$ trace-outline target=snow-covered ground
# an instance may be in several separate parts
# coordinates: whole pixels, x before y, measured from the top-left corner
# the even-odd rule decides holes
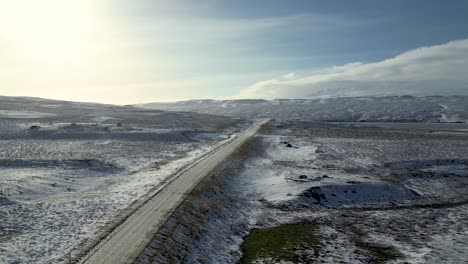
[[[59,261],[71,251],[74,256],[117,220],[116,216],[123,215],[127,207],[159,185],[164,179],[209,151],[217,144],[228,139],[246,125],[243,121],[230,118],[189,113],[176,113],[117,106],[57,101],[33,98],[0,97],[0,263],[49,263]]]
[[[195,100],[170,103],[153,103],[143,104],[137,106],[152,109],[183,111],[192,111],[196,112],[250,118],[273,118],[281,120],[310,120],[337,121],[383,122],[387,121],[408,122],[468,122],[468,96],[432,96],[424,97],[402,96],[387,96],[383,97],[355,97],[311,99],[280,99],[271,101],[265,100]]]
[[[392,125],[384,128],[358,124],[342,124],[295,122],[273,122],[250,144],[247,156],[205,185],[202,190],[195,192],[186,206],[189,210],[180,209],[162,232],[157,235],[149,248],[139,259],[139,263],[155,263],[155,259],[195,263],[237,263],[242,256],[240,248],[244,238],[253,228],[270,228],[295,223],[308,222],[318,225],[319,252],[311,257],[318,263],[442,263],[464,263],[468,257],[466,250],[468,243],[468,201],[466,196],[468,183],[468,133],[452,134],[436,133],[448,129],[443,126]],[[311,250],[297,249],[296,254],[310,254]],[[269,258],[260,258],[258,263],[271,263]]]
[[[371,257],[385,257],[391,263],[409,262],[414,263],[432,263],[439,262],[462,263],[468,259],[465,249],[468,245],[467,199],[468,169],[468,134],[446,135],[434,133],[438,128],[410,129],[396,125],[391,128],[357,127],[346,125],[322,125],[290,122],[278,125],[281,129],[273,129],[271,134],[262,137],[266,155],[248,161],[243,176],[252,179],[255,184],[245,186],[261,196],[268,207],[293,210],[290,217],[296,215],[297,219],[317,221],[323,229],[320,256],[316,259],[331,263],[342,260],[345,255],[348,262],[365,263]],[[287,223],[292,221],[277,211],[279,222]],[[259,220],[257,226],[272,226],[267,222]]]
[[[205,263],[236,263],[241,257],[240,245],[253,228],[269,228],[307,221],[318,226],[319,250],[314,258],[319,263],[368,263],[372,261],[395,263],[466,263],[468,242],[468,203],[466,194],[468,190],[468,128],[465,123],[438,124],[423,124],[419,122],[467,122],[467,97],[382,97],[309,100],[275,100],[193,101],[164,105],[164,109],[185,110],[245,117],[272,117],[277,118],[240,153],[191,194],[156,236],[139,261],[145,263],[163,259],[174,262]],[[56,261],[71,251],[74,256],[115,222],[131,204],[158,186],[165,178],[196,159],[247,125],[245,121],[234,118],[184,112],[170,112],[132,107],[56,101],[33,98],[0,97],[0,231],[0,263],[48,263]],[[378,122],[338,123],[303,122],[304,120],[371,121]],[[389,120],[419,123],[381,123]],[[298,254],[314,252],[301,249]]]

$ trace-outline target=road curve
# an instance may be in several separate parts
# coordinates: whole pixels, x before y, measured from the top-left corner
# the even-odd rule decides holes
[[[252,126],[227,143],[223,145],[174,178],[155,195],[139,208],[108,236],[103,240],[80,261],[80,263],[107,263],[111,264],[120,263],[132,263],[143,250],[157,231],[164,223],[167,218],[184,199],[189,192],[207,175],[222,162],[227,158],[240,146],[256,134],[260,127],[268,121],[268,119],[257,122]]]

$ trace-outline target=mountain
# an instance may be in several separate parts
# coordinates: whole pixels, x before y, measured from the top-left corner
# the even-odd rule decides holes
[[[356,97],[309,99],[243,100],[193,100],[170,103],[153,103],[134,105],[142,108],[163,110],[192,112],[249,118],[263,118],[268,117],[283,120],[299,119],[311,121],[315,120],[328,121],[363,121],[386,122],[390,121],[399,122],[468,122],[468,96],[427,96],[423,97],[407,96],[384,96],[380,97]]]

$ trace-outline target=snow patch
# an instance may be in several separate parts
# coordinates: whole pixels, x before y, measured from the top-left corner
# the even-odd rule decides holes
[[[99,117],[94,117],[92,120],[92,121],[100,123],[110,120],[116,120],[118,119],[113,117],[107,116],[97,116]]]
[[[0,110],[0,118],[42,118],[46,117],[55,116],[55,114],[39,112],[29,111],[6,110],[5,110]]]

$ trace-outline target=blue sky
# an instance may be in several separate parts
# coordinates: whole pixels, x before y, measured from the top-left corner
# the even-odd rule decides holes
[[[237,43],[221,42],[225,51],[235,51],[239,45],[247,47],[247,53],[240,54],[262,58],[281,57],[288,59],[296,56],[301,61],[294,67],[305,68],[346,63],[356,60],[361,61],[375,61],[385,59],[411,49],[423,46],[442,44],[452,40],[468,38],[468,1],[444,1],[414,0],[377,1],[373,0],[340,1],[332,0],[325,1],[297,0],[288,1],[272,0],[250,1],[183,1],[169,6],[156,1],[147,0],[145,1],[132,1],[131,5],[116,5],[119,10],[115,13],[121,16],[154,18],[168,16],[183,20],[189,18],[209,18],[214,21],[229,21],[243,19],[255,21],[261,19],[291,19],[290,23],[285,23],[264,30],[253,36],[246,36]],[[283,70],[284,66],[268,64],[270,68]]]
[[[198,98],[233,98],[241,96],[268,98],[273,96],[290,97],[287,92],[269,95],[253,88],[272,80],[280,82],[287,76],[288,81],[309,79],[313,76],[321,78],[335,68],[354,63],[368,64],[382,62],[418,48],[444,45],[441,52],[445,54],[446,49],[466,51],[464,41],[458,49],[448,42],[468,39],[468,1],[429,1],[417,0],[395,1],[306,1],[282,1],[276,0],[242,1],[204,0],[197,1],[103,0],[75,16],[93,22],[87,30],[73,29],[92,37],[85,43],[75,43],[76,47],[62,53],[61,57],[70,57],[70,61],[47,62],[50,72],[28,76],[19,83],[13,73],[3,75],[3,83],[15,88],[2,93],[16,95],[32,95],[65,99],[76,98],[81,100],[117,103],[133,103]],[[31,58],[19,60],[14,55],[10,64],[22,70],[26,64],[31,65]],[[10,44],[9,52],[21,53],[21,45]],[[451,61],[439,65],[454,65],[466,68],[466,59],[462,63]],[[65,41],[60,38],[44,42],[52,46]],[[80,65],[66,53],[80,54]],[[462,76],[455,76],[452,81],[464,84]],[[51,2],[48,13],[57,5],[53,0],[44,0]],[[86,54],[79,46],[93,47]],[[290,95],[308,97],[308,92]],[[77,24],[65,17],[66,22],[73,26]],[[441,59],[430,51],[428,57]],[[49,75],[52,85],[43,79]],[[58,72],[61,76],[59,81],[54,79]],[[42,69],[30,68],[31,73]],[[360,81],[354,74],[350,79]],[[36,66],[46,63],[34,61]],[[59,10],[66,14],[72,10]],[[385,81],[392,81],[392,77],[386,77]],[[314,83],[313,90],[320,86]],[[254,89],[259,94],[251,94]],[[7,20],[2,23],[13,24]]]

